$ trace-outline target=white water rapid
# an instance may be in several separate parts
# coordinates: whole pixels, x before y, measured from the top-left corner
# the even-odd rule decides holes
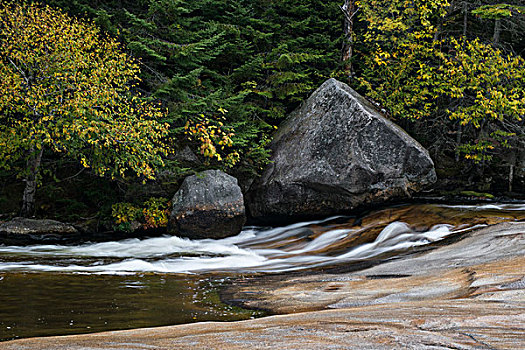
[[[324,220],[304,222],[277,228],[246,227],[238,236],[215,240],[210,239],[194,240],[174,236],[143,239],[130,239],[119,241],[99,243],[89,243],[75,246],[55,245],[11,246],[0,246],[0,272],[63,272],[105,274],[164,273],[174,273],[189,274],[211,272],[231,272],[235,273],[258,272],[284,272],[351,262],[356,262],[393,255],[441,240],[449,235],[464,232],[479,227],[484,224],[456,225],[445,223],[435,224],[422,229],[399,220],[389,222],[384,220],[365,225],[356,225],[342,217],[333,217]],[[522,206],[504,206],[491,204],[483,206],[434,206],[438,208],[460,213],[469,213],[481,211],[508,211],[523,210]],[[368,239],[357,240],[374,228],[377,232]]]

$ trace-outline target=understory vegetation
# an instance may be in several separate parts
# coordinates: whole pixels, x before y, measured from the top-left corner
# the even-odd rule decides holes
[[[455,179],[446,185],[484,192],[513,192],[525,167],[523,121],[525,113],[525,8],[520,0],[510,0],[503,3],[490,0],[463,1],[455,0],[309,0],[137,0],[41,0],[40,4],[14,2],[0,6],[0,212],[10,216],[21,214],[78,220],[109,221],[126,229],[135,219],[146,229],[165,225],[168,201],[185,175],[209,168],[220,168],[238,177],[242,185],[260,173],[270,159],[268,146],[275,128],[314,90],[330,76],[345,82],[368,98],[430,150],[441,179]],[[26,205],[29,184],[34,185],[34,205]]]

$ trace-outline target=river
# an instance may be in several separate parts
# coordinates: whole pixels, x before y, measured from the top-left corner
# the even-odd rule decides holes
[[[223,285],[233,283],[243,277],[264,274],[314,273],[322,270],[357,269],[391,259],[399,258],[456,239],[477,228],[504,221],[525,219],[525,204],[444,205],[440,204],[421,204],[416,205],[401,205],[376,211],[357,217],[342,216],[297,223],[282,227],[246,227],[238,236],[217,240],[193,240],[171,236],[74,245],[0,246],[0,300],[3,306],[0,310],[0,340],[34,336],[84,333],[107,330],[145,327],[213,320],[228,321],[258,317],[265,313],[236,308],[221,302],[218,292]]]

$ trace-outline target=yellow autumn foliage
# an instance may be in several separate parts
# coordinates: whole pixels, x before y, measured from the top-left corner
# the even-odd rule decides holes
[[[100,175],[123,176],[128,170],[146,178],[153,178],[155,166],[162,165],[166,150],[161,141],[167,134],[167,126],[158,122],[165,116],[165,110],[133,93],[138,81],[139,65],[119,49],[119,44],[113,39],[105,36],[91,23],[71,18],[59,10],[37,4],[14,2],[0,5],[0,167],[9,168],[15,160],[22,159],[35,149],[46,149],[78,160],[84,167],[88,167]]]

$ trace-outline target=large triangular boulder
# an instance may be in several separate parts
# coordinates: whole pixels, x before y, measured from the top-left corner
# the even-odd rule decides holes
[[[329,79],[300,107],[290,115],[277,132],[271,145],[273,153],[270,164],[259,179],[251,186],[247,198],[248,208],[252,217],[328,215],[345,212],[365,204],[376,203],[408,195],[437,180],[433,162],[428,153],[422,146],[399,127],[387,119],[370,103],[347,85],[334,79]]]

